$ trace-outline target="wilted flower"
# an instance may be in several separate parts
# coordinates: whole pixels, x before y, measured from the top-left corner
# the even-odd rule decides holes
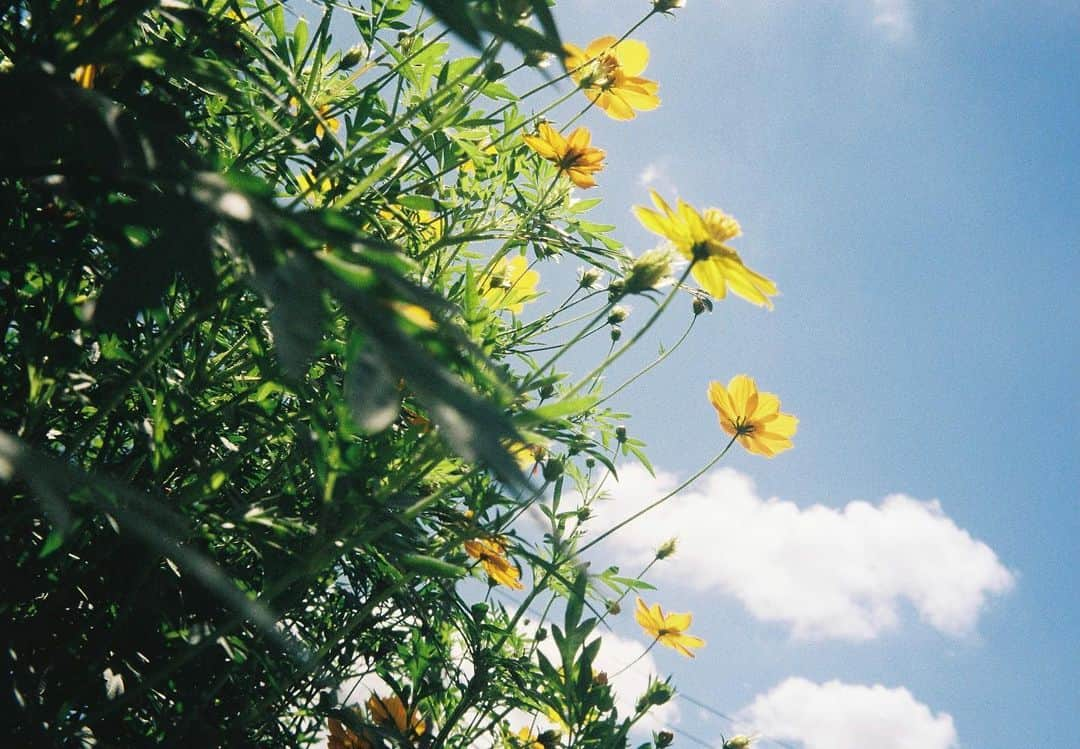
[[[750,452],[770,457],[792,447],[791,437],[797,430],[798,419],[793,415],[780,412],[780,400],[775,394],[758,391],[755,381],[747,375],[741,374],[733,377],[726,388],[719,382],[710,382],[708,389],[709,400],[717,411],[721,425],[725,432],[734,437]]]
[[[676,551],[677,539],[673,537],[662,544],[657,550],[655,555],[657,560],[663,560],[674,555]]]
[[[670,13],[671,11],[685,7],[686,0],[653,0],[654,12],[661,13]]]
[[[581,268],[578,272],[578,284],[580,288],[585,289],[591,288],[598,283],[602,275],[601,271],[595,268]]]
[[[604,36],[594,40],[583,50],[572,44],[565,44],[564,63],[573,80],[581,87],[585,94],[611,117],[617,120],[630,120],[636,116],[636,111],[652,110],[659,106],[658,84],[639,75],[646,68],[650,52],[645,44],[636,40],[617,41],[615,36]]]
[[[529,269],[526,257],[516,256],[508,261],[504,257],[497,261],[490,274],[481,278],[480,285],[481,298],[486,304],[496,309],[506,309],[516,314],[521,312],[525,303],[536,296],[536,288],[540,277],[537,271]]]
[[[635,618],[644,630],[659,642],[689,657],[695,657],[689,648],[705,646],[705,640],[685,633],[692,621],[692,615],[688,613],[670,613],[665,615],[659,603],[649,608],[639,596],[636,603]]]
[[[592,174],[603,169],[604,151],[590,146],[591,134],[587,128],[581,127],[575,129],[567,139],[547,123],[540,123],[537,135],[523,135],[522,139],[529,147],[544,159],[555,163],[560,173],[566,175],[577,187],[586,188],[597,186]]]
[[[634,206],[635,214],[644,227],[668,239],[679,253],[688,260],[694,261],[690,272],[705,291],[719,298],[725,297],[728,286],[736,294],[757,305],[773,308],[770,298],[779,292],[771,280],[747,268],[736,251],[724,243],[742,234],[738,222],[718,209],[710,208],[701,213],[680,199],[677,203],[677,210],[673,210],[655,191],[649,191],[657,211],[641,206]]]
[[[467,554],[480,562],[492,580],[498,583],[520,591],[524,586],[520,581],[520,570],[507,558],[507,550],[505,541],[500,538],[477,538],[464,542],[464,547]]]

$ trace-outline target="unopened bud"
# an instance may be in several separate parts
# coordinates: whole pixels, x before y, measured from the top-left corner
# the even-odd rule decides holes
[[[561,459],[555,458],[551,458],[544,463],[543,470],[543,476],[546,481],[553,482],[560,478],[563,474],[564,470],[564,465]]]
[[[651,688],[646,697],[649,704],[657,706],[665,704],[671,699],[674,694],[673,688],[664,682],[656,682]]]
[[[606,608],[608,613],[614,616],[620,615],[622,609],[618,601],[614,600],[610,600],[606,602]]]
[[[723,749],[747,749],[753,742],[753,738],[740,734],[726,740],[723,745]]]
[[[584,289],[588,289],[597,283],[601,275],[601,271],[595,268],[584,268],[579,270],[578,277],[578,283],[580,288]]]
[[[616,325],[613,325],[610,330],[610,337],[612,342],[616,342],[621,338],[622,332],[620,327]]]
[[[553,384],[549,383],[544,383],[538,390],[538,394],[540,398],[545,400],[552,397],[555,392],[555,388]]]
[[[620,280],[614,280],[608,285],[609,300],[614,302],[622,298],[626,294],[625,283]]]
[[[658,749],[665,749],[673,744],[674,736],[672,732],[668,731],[659,731],[655,736],[655,744]]]
[[[607,672],[601,671],[594,674],[593,679],[594,683],[601,685],[608,685],[608,677]]]
[[[607,320],[609,324],[614,325],[622,322],[627,319],[631,311],[626,307],[620,305],[612,308],[609,313]]]
[[[656,551],[656,560],[663,560],[674,555],[676,549],[677,539],[673,537],[662,544]]]
[[[668,248],[659,248],[647,251],[634,260],[629,269],[624,280],[626,293],[631,294],[641,293],[654,288],[665,278],[671,275],[673,255]]]
[[[491,82],[499,80],[505,73],[505,67],[497,62],[492,62],[485,67],[483,73],[485,79]]]
[[[713,307],[713,303],[708,297],[700,295],[695,295],[692,304],[693,315],[697,316],[707,311],[712,313]]]
[[[653,0],[654,12],[659,13],[670,13],[671,11],[685,7],[686,0]]]
[[[348,49],[342,57],[339,63],[339,69],[351,69],[368,57],[369,49],[364,43],[359,43]]]
[[[550,53],[543,50],[534,49],[527,52],[524,58],[524,62],[527,66],[544,68],[551,64],[553,57]]]
[[[475,621],[482,622],[486,618],[489,608],[487,604],[479,602],[472,605],[471,612]]]
[[[627,438],[627,430],[625,426],[620,425],[615,428],[615,434],[616,440],[620,443],[624,443]]]
[[[591,469],[595,468],[596,463],[595,458],[589,457],[585,459],[585,464],[588,469]]]

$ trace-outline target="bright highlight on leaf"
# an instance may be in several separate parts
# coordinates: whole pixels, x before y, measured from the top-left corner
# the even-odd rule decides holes
[[[649,607],[639,596],[636,601],[635,619],[649,635],[662,644],[672,648],[686,656],[693,658],[695,654],[689,649],[705,646],[705,640],[685,633],[692,623],[692,615],[688,613],[664,613],[659,603]]]
[[[588,98],[597,104],[610,117],[617,120],[634,120],[637,111],[653,110],[659,106],[658,84],[654,81],[640,77],[649,60],[649,51],[646,45],[640,41],[629,39],[618,42],[614,36],[603,36],[592,41],[584,50],[572,44],[564,44],[564,64],[571,77],[582,89]]]
[[[604,151],[590,146],[591,135],[588,129],[581,127],[575,129],[567,139],[547,123],[540,123],[537,135],[522,135],[523,141],[534,151],[544,159],[557,164],[560,173],[566,175],[577,187],[586,188],[597,186],[592,174],[603,169]]]
[[[798,419],[793,415],[780,412],[780,400],[775,394],[758,391],[755,381],[747,375],[741,374],[733,377],[726,388],[719,382],[710,382],[708,389],[709,400],[717,411],[722,428],[730,435],[736,438],[749,452],[770,457],[793,446],[791,440],[797,429]]]
[[[747,268],[736,251],[725,243],[729,240],[737,237],[742,233],[738,221],[716,208],[708,208],[702,213],[680,199],[675,210],[654,191],[649,191],[656,210],[636,205],[633,212],[645,228],[669,240],[683,257],[694,262],[691,273],[703,289],[719,299],[725,297],[728,289],[752,303],[772,309],[770,298],[779,292],[773,281]]]

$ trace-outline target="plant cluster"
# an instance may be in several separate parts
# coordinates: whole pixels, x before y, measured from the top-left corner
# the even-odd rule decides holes
[[[668,356],[670,348],[622,385],[607,388],[602,376],[682,293],[692,295],[686,334],[727,290],[766,307],[777,288],[726,244],[740,232],[733,218],[660,199],[637,215],[665,244],[634,258],[573,192],[597,185],[605,156],[586,129],[544,119],[560,104],[584,92],[584,110],[626,121],[659,105],[658,84],[643,77],[649,50],[628,35],[564,46],[546,0],[399,1],[288,5],[270,0],[54,0],[21,0],[0,11],[0,96],[19,104],[0,121],[0,518],[5,648],[0,657],[0,732],[15,746],[307,746],[322,740],[332,747],[623,747],[639,720],[674,693],[666,680],[654,680],[628,715],[615,707],[616,679],[593,667],[603,641],[597,630],[628,594],[651,589],[641,576],[586,569],[581,553],[638,516],[590,537],[589,518],[620,458],[648,459],[607,400]],[[730,440],[768,456],[789,446],[796,421],[747,377],[708,390]],[[668,614],[637,599],[637,619],[651,640],[692,656],[689,614]],[[583,264],[577,282],[551,304],[542,284],[545,265],[559,259]],[[561,369],[569,350],[601,352],[584,376]],[[563,69],[522,93],[522,75],[551,58]],[[624,339],[630,297],[653,307]],[[656,2],[633,28],[682,4]],[[454,34],[476,53],[452,56]],[[659,731],[646,746],[669,746],[672,734]],[[567,78],[575,87],[560,98],[551,93]]]

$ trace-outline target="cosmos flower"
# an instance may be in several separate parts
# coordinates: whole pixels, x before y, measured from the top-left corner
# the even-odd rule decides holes
[[[528,269],[527,259],[521,255],[508,260],[502,258],[497,261],[491,273],[480,279],[480,295],[485,304],[495,309],[506,309],[516,314],[521,314],[524,303],[536,296],[536,288],[540,278],[538,271]]]
[[[705,646],[705,640],[685,633],[692,621],[691,613],[670,613],[665,615],[658,603],[650,607],[638,596],[636,603],[635,619],[643,629],[657,641],[689,657],[694,657],[694,653],[688,648]]]
[[[479,560],[490,577],[495,582],[520,591],[524,586],[520,581],[520,572],[516,565],[508,559],[505,540],[496,538],[478,538],[463,542],[467,555]]]
[[[779,293],[773,281],[745,267],[737,252],[725,243],[741,234],[740,226],[734,218],[715,208],[708,208],[702,213],[680,199],[675,211],[654,191],[649,191],[657,211],[641,206],[634,206],[634,213],[645,228],[667,239],[685,259],[695,261],[690,271],[702,288],[715,297],[723,298],[728,288],[736,294],[757,305],[772,308],[770,297]]]
[[[426,730],[426,723],[416,710],[406,718],[407,710],[399,696],[382,697],[374,693],[367,701],[367,706],[372,722],[381,727],[394,727],[402,737],[417,737],[423,735]]]
[[[618,120],[630,120],[636,116],[636,111],[652,110],[659,106],[658,84],[654,81],[639,77],[648,64],[649,52],[645,44],[636,40],[617,41],[615,36],[604,36],[594,40],[583,50],[572,44],[565,44],[564,63],[571,77],[582,89],[588,98],[594,102],[612,118]]]
[[[708,389],[709,400],[718,412],[720,423],[725,432],[737,439],[749,452],[770,457],[793,446],[791,440],[797,429],[798,419],[793,415],[780,412],[780,400],[775,394],[758,391],[755,381],[744,373],[732,378],[726,388],[719,382],[710,382]]]
[[[556,164],[560,173],[566,175],[577,187],[586,188],[597,186],[592,174],[603,169],[604,151],[590,146],[591,135],[588,129],[581,127],[575,129],[567,139],[547,123],[541,123],[538,128],[538,135],[522,135],[525,144],[543,158]]]

